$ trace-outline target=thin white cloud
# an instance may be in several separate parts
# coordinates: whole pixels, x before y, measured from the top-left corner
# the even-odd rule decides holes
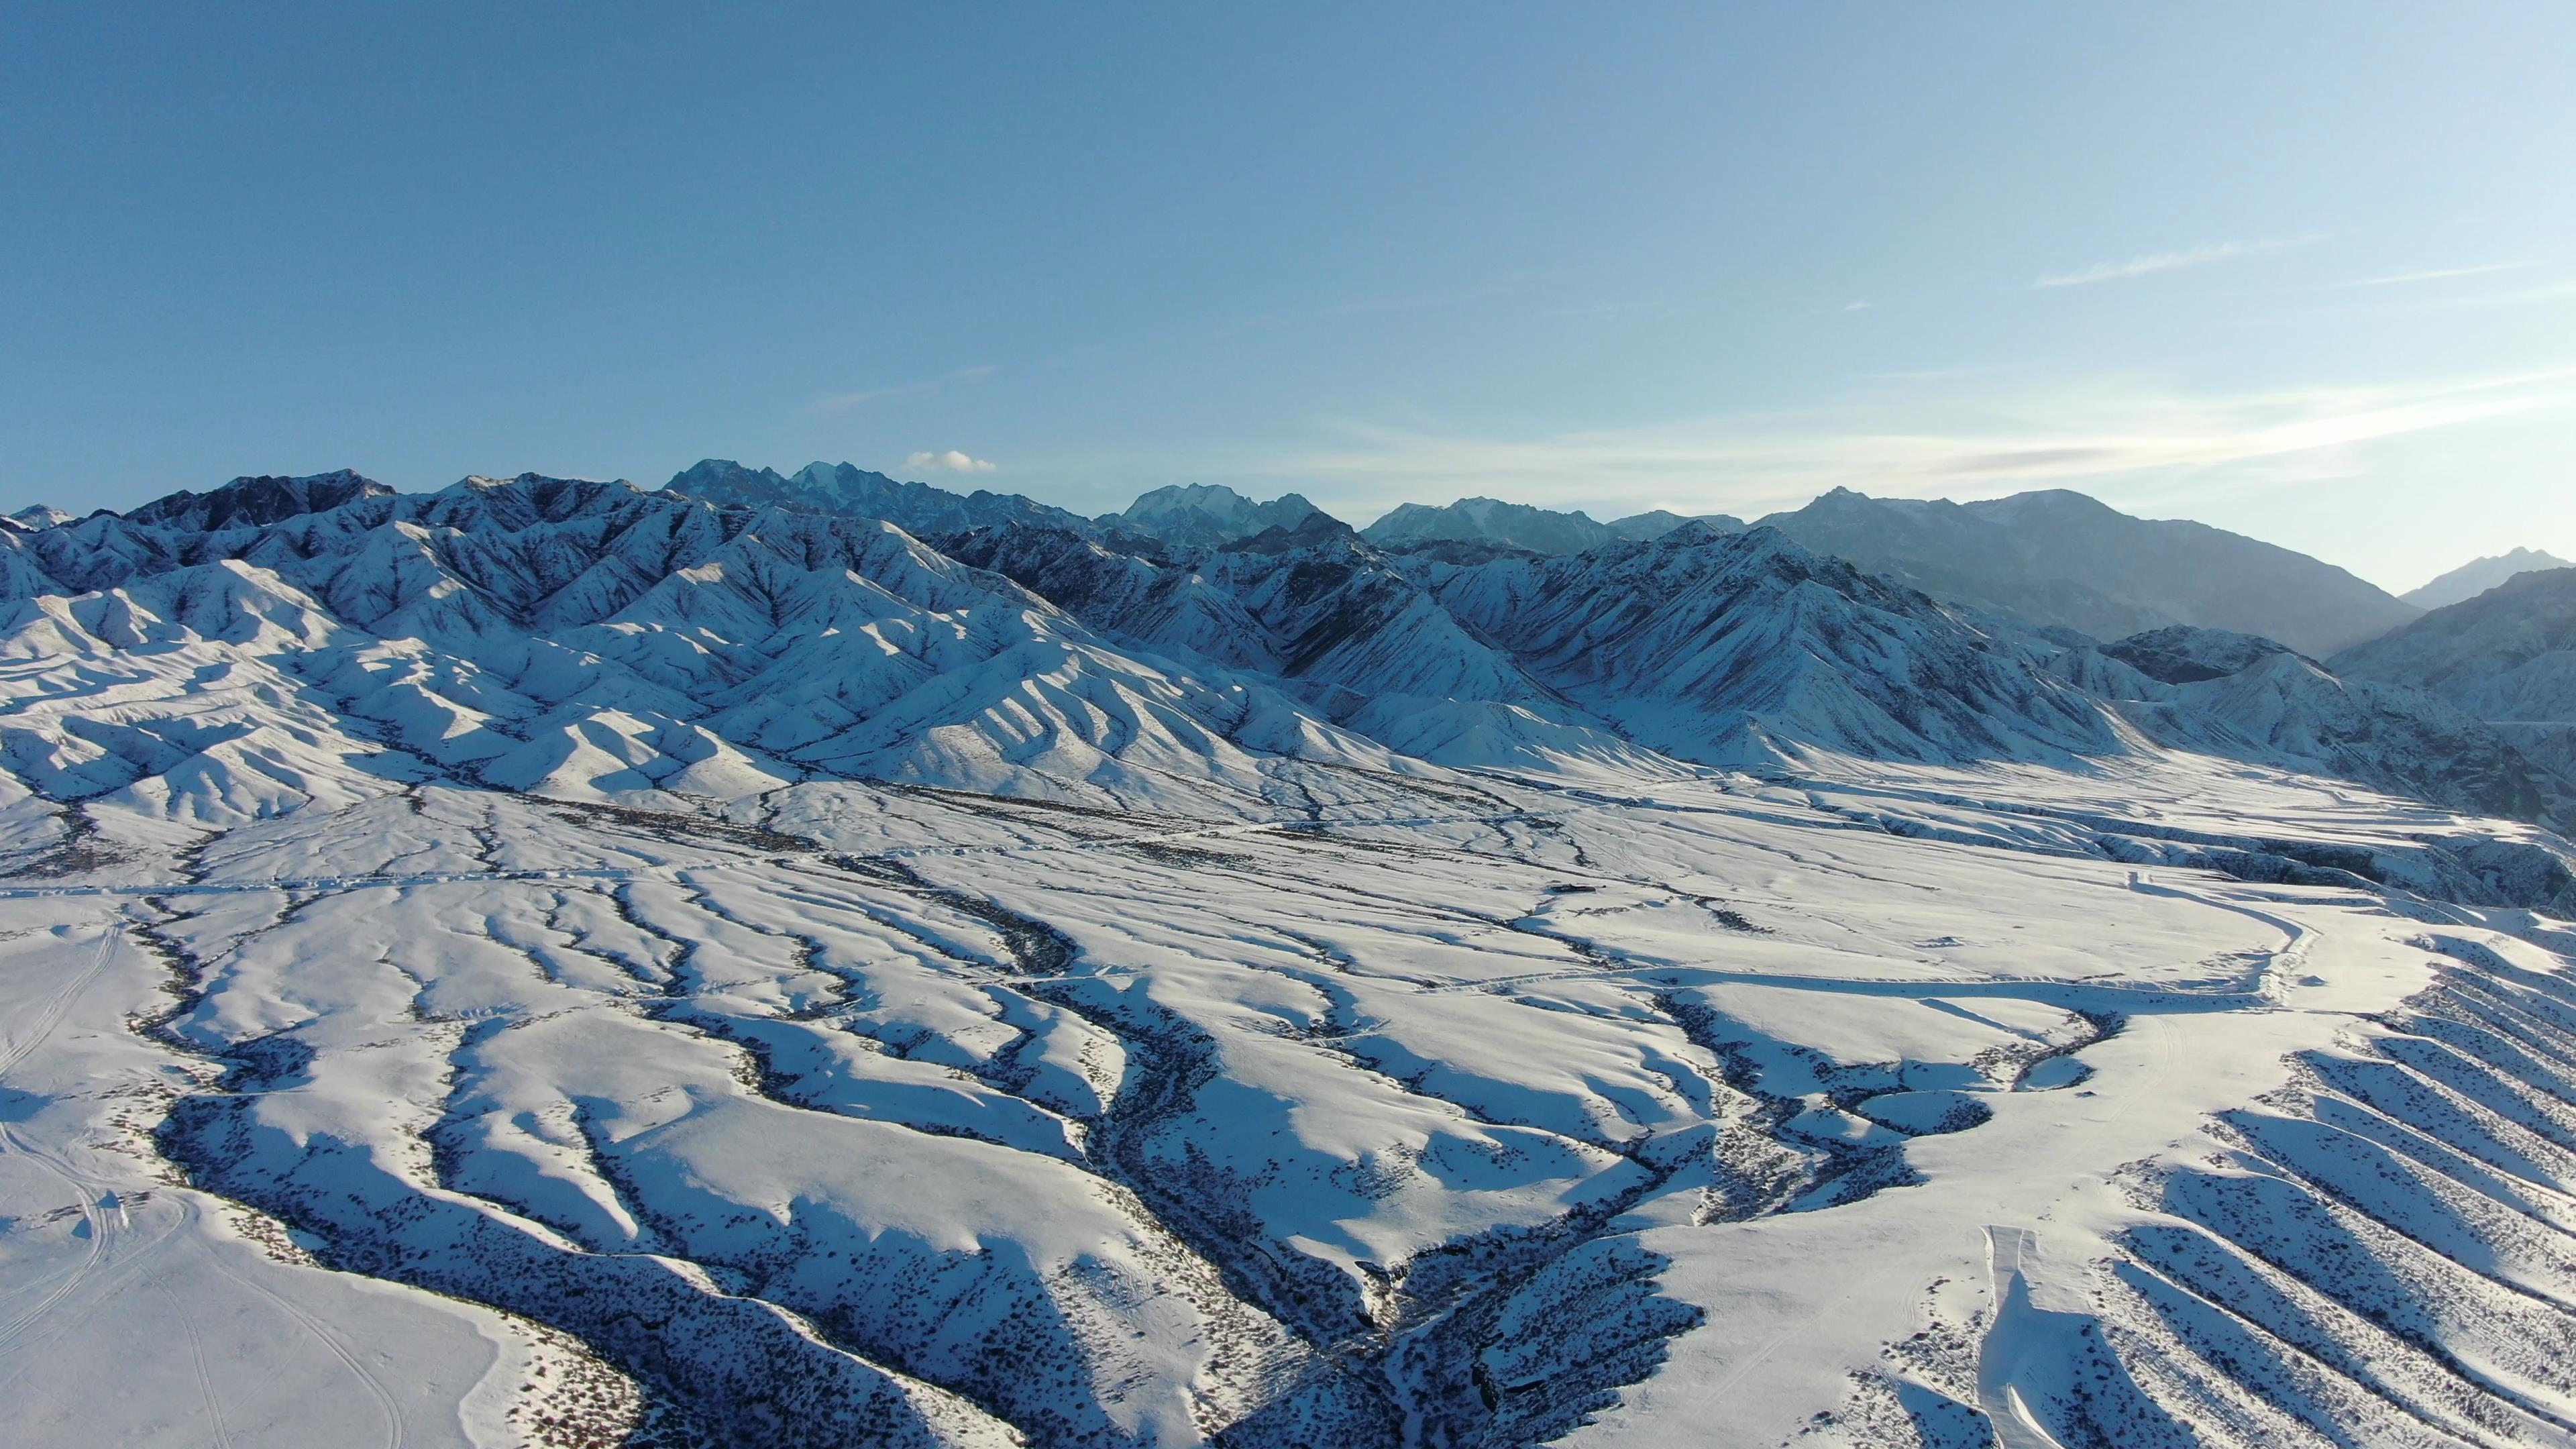
[[[2138,255],[2124,260],[2099,262],[2081,270],[2042,277],[2033,282],[2034,288],[2049,289],[2088,285],[2109,281],[2124,280],[2174,270],[2203,266],[2304,244],[2316,238],[2298,238],[2232,241],[2206,246]]]
[[[1874,304],[1866,300],[1855,300],[1846,304],[1842,310],[1847,313],[1859,312],[1872,309]]]
[[[2485,275],[2525,268],[2532,264],[2526,261],[2464,266],[2406,272],[2354,281],[2342,285],[2353,288],[2411,284]]]
[[[2213,395],[2142,386],[2094,385],[1941,408],[1918,424],[1888,417],[1883,403],[1791,415],[1699,418],[1637,428],[1509,438],[1345,422],[1341,445],[1260,462],[1245,473],[1312,480],[1336,512],[1348,516],[1394,502],[1486,494],[1553,506],[1630,511],[1678,498],[1696,501],[1676,511],[1721,510],[1752,516],[1843,485],[1881,496],[1969,498],[2144,475],[2211,474],[2436,429],[2576,402],[2576,366],[2543,372]],[[1986,419],[1970,426],[1950,421],[1963,413]]]
[[[900,384],[829,396],[816,400],[815,407],[821,411],[843,411],[894,398],[927,394],[954,383],[979,381],[999,371],[998,365],[979,365],[960,369],[936,377]]]
[[[919,451],[909,454],[904,461],[904,467],[910,470],[936,469],[955,472],[974,473],[989,473],[995,471],[996,465],[989,461],[976,458],[956,449],[941,452]]]

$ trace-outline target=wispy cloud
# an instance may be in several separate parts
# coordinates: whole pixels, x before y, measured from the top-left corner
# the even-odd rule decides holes
[[[1842,309],[1845,313],[1852,313],[1870,310],[1874,304],[1866,300],[1855,300],[1846,304]]]
[[[954,383],[979,381],[999,371],[998,365],[980,365],[958,369],[936,377],[899,384],[828,396],[817,400],[815,407],[822,411],[843,411],[897,398],[927,394]]]
[[[1401,500],[1432,501],[1481,493],[1561,506],[1756,512],[1797,505],[1836,485],[1888,496],[1970,497],[2142,475],[2206,473],[2576,402],[2576,366],[2541,372],[2201,395],[2148,386],[2107,384],[2027,393],[2003,402],[1941,408],[1940,414],[1982,417],[1980,424],[1891,425],[1882,404],[1794,414],[1697,418],[1644,427],[1512,437],[1344,422],[1339,445],[1262,462],[1246,472],[1313,479],[1349,514]]]
[[[992,462],[976,458],[956,449],[941,452],[919,451],[909,454],[904,461],[904,467],[909,470],[936,469],[955,472],[974,473],[989,473],[995,471],[996,465]]]
[[[2532,264],[2526,261],[2463,266],[2406,272],[2354,281],[2342,285],[2355,288],[2410,284],[2486,275],[2522,269]]]
[[[2124,260],[2100,262],[2073,272],[2044,276],[2032,283],[2035,288],[2046,289],[2072,287],[2133,278],[2180,269],[2204,266],[2252,255],[2294,247],[2316,240],[2313,236],[2294,238],[2232,241],[2198,247],[2137,255]]]

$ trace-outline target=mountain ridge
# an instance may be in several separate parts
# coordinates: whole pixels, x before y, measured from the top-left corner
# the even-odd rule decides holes
[[[2287,549],[2193,522],[2140,520],[2079,493],[2049,490],[1963,504],[1940,500],[1879,499],[1839,487],[1800,509],[1760,519],[1822,553],[1843,557],[1957,602],[2110,640],[2177,623],[2270,637],[2320,658],[2416,618],[2418,610],[2344,570]]]
[[[2543,551],[2517,547],[2504,554],[2479,558],[2442,574],[2431,581],[2399,597],[2428,611],[2465,601],[2502,584],[2521,573],[2566,568],[2576,565]]]

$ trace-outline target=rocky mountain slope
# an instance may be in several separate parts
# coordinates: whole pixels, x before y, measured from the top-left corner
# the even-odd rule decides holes
[[[1836,556],[1957,603],[2110,640],[2176,623],[2270,637],[2319,658],[2415,619],[2419,611],[2343,570],[2298,553],[2193,522],[2138,520],[2072,491],[2046,491],[1972,503],[1874,498],[1839,488],[1801,509],[1761,519],[1816,552]]]

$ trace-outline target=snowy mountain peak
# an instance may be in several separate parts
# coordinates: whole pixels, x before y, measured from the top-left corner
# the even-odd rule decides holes
[[[76,521],[78,516],[58,508],[41,504],[28,507],[6,516],[9,522],[16,525],[20,532],[36,532]]]
[[[1125,510],[1096,519],[1101,526],[1128,529],[1178,545],[1214,546],[1259,534],[1273,528],[1295,530],[1322,512],[1303,496],[1292,492],[1265,503],[1252,500],[1223,485],[1193,484],[1164,486],[1141,495]]]

